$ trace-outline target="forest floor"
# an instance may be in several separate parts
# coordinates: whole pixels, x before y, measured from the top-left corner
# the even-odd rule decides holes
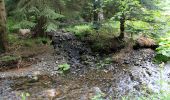
[[[90,100],[93,98],[94,100],[99,100],[100,97],[103,100],[114,100],[116,99],[121,100],[125,96],[133,95],[130,100],[135,100],[135,96],[146,95],[151,93],[156,92],[163,88],[168,89],[165,84],[163,87],[158,84],[158,81],[163,80],[169,80],[170,76],[170,64],[165,65],[165,67],[161,68],[156,64],[153,63],[153,58],[155,54],[154,50],[148,49],[143,49],[135,50],[127,48],[122,49],[118,52],[107,55],[102,55],[102,56],[92,53],[88,49],[84,44],[80,42],[75,40],[71,40],[67,37],[70,40],[68,41],[64,39],[58,43],[58,38],[55,42],[55,51],[52,46],[47,45],[36,47],[42,49],[37,49],[34,55],[28,57],[30,62],[28,62],[29,66],[10,69],[5,71],[0,71],[0,99],[7,100],[21,100],[25,96],[27,96],[22,94],[27,93],[31,95],[27,97],[31,100]],[[70,73],[60,74],[57,66],[66,63],[71,64]],[[86,52],[87,52],[80,55],[79,56],[79,52]],[[32,50],[27,49],[29,53]],[[18,52],[22,54],[22,51]],[[99,98],[95,99],[94,98]]]

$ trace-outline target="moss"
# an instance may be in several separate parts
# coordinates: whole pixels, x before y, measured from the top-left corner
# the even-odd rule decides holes
[[[157,63],[166,62],[170,60],[170,57],[165,56],[161,54],[157,54],[154,59],[155,62]]]
[[[16,61],[20,59],[20,57],[18,56],[11,55],[8,55],[0,57],[0,62],[5,62]]]
[[[65,30],[72,32],[79,38],[81,38],[87,35],[88,34],[90,34],[92,30],[92,26],[89,24],[85,24],[81,25],[77,25],[72,27],[70,27]]]

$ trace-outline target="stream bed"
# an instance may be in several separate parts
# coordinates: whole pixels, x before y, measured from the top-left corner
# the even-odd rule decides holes
[[[117,67],[110,69],[90,69],[86,72],[84,74],[78,75],[77,75],[73,73],[69,73],[65,75],[61,75],[39,74],[35,75],[27,74],[26,76],[22,76],[18,77],[18,76],[8,77],[10,76],[3,78],[1,76],[0,83],[0,100],[22,100],[22,94],[25,93],[29,93],[30,95],[27,100],[90,100],[94,97],[99,94],[103,94],[101,98],[104,98],[101,100],[121,100],[122,96],[134,95],[134,98],[132,96],[131,100],[136,100],[135,96],[139,96],[143,95],[143,91],[144,89],[147,94],[149,94],[153,92],[157,92],[161,89],[163,88],[169,90],[169,87],[165,85],[163,87],[158,84],[158,80],[163,79],[168,81],[170,77],[170,67],[168,63],[161,71],[160,68],[151,66],[140,67],[134,66],[130,66],[126,65]],[[162,78],[161,78],[160,77],[160,70],[162,73]],[[18,71],[12,71],[16,73]],[[39,72],[35,72],[33,73],[37,73]]]
[[[9,70],[4,72],[0,72],[0,100],[22,100],[26,97],[29,100],[92,100],[92,98],[99,97],[99,100],[122,100],[122,96],[123,97],[131,95],[131,100],[136,100],[135,96],[138,97],[144,95],[158,92],[162,89],[166,90],[170,90],[169,85],[160,85],[159,82],[160,80],[169,81],[170,79],[170,63],[166,64],[162,68],[158,65],[153,63],[153,59],[155,55],[154,51],[150,49],[128,50],[127,48],[123,49],[119,52],[104,56],[98,56],[92,53],[88,47],[85,47],[83,43],[76,41],[74,36],[65,34],[64,37],[59,35],[55,35],[54,40],[55,51],[52,53],[42,54],[34,59],[40,59],[38,63],[33,65],[26,68],[22,68]],[[68,63],[71,67],[69,72],[65,74],[59,74],[57,65]]]

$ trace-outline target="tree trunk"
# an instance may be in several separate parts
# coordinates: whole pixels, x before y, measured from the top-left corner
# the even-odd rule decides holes
[[[94,0],[93,3],[93,19],[94,25],[97,21],[98,23],[98,18],[97,5],[96,0]]]
[[[46,21],[47,23],[47,18],[43,16],[42,15],[39,19],[38,17],[38,21],[37,24],[33,30],[34,32],[34,37],[46,37],[45,27]]]
[[[104,12],[102,8],[101,7],[99,14],[98,12],[98,17],[99,21],[104,21]]]
[[[2,53],[6,52],[7,48],[7,35],[6,28],[7,30],[6,25],[6,16],[5,5],[4,0],[0,0],[0,52]]]
[[[125,25],[125,16],[123,12],[120,19],[120,32],[119,39],[123,39],[124,37]]]
[[[99,20],[99,9],[101,9],[101,0],[93,0],[93,25],[94,29],[98,30],[100,27],[101,26]]]

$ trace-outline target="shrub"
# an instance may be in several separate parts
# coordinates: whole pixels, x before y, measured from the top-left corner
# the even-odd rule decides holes
[[[8,35],[8,40],[10,44],[17,43],[15,42],[19,41],[19,38],[17,34],[11,34],[13,33],[9,34]]]
[[[20,22],[19,23],[14,25],[12,28],[15,32],[15,30],[24,29],[29,29],[33,28],[36,24],[30,21],[24,20]]]
[[[119,36],[119,22],[115,21],[110,21],[103,23],[100,28],[101,29],[97,30],[93,29],[92,25],[90,24],[77,25],[72,27],[67,28],[66,30],[72,32],[79,38],[82,40],[84,39],[91,44],[93,45],[89,45],[92,47],[93,51],[101,51],[105,50],[108,51],[108,49],[112,48],[113,44],[115,43],[116,47],[117,45],[117,41],[114,41],[114,38],[118,36]]]
[[[114,35],[115,37],[119,36],[119,32],[120,34],[119,30],[120,24],[118,21],[109,21],[104,23],[103,22],[101,29],[107,31],[108,35],[111,34],[109,35]]]
[[[161,38],[157,41],[159,41],[159,47],[155,50],[157,50],[157,53],[156,60],[165,62],[169,60],[170,60],[170,38]]]
[[[73,27],[66,29],[69,31],[73,32],[76,36],[81,38],[82,37],[86,36],[86,35],[91,33],[92,29],[91,25],[89,24],[85,24],[83,25],[77,25]]]
[[[118,41],[115,41],[114,37],[115,39],[119,34],[119,32],[117,28],[111,27],[113,26],[108,24],[110,23],[106,23],[98,30],[94,30],[91,32],[90,39],[92,42],[92,49],[95,51],[101,51],[105,50],[107,51],[111,48],[115,46],[115,47],[119,46],[117,44]]]
[[[14,31],[13,26],[15,25],[16,21],[9,17],[7,20],[7,29],[9,32],[13,32]]]

